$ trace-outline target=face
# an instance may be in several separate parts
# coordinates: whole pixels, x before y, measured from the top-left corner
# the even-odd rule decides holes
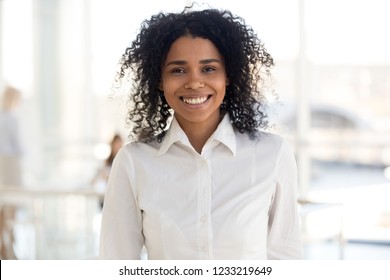
[[[162,76],[160,88],[164,93],[166,100],[170,107],[174,110],[176,119],[182,127],[194,124],[198,124],[217,125],[220,120],[220,112],[219,108],[224,98],[227,82],[225,67],[222,55],[211,41],[203,38],[187,36],[184,36],[179,38],[172,44],[162,69]]]

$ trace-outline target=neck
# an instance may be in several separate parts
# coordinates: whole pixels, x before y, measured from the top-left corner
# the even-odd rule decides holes
[[[186,134],[191,144],[196,151],[197,151],[200,155],[204,146],[207,141],[217,128],[221,120],[221,116],[219,113],[214,116],[210,118],[205,121],[199,122],[191,122],[184,120],[178,119],[178,121],[183,130]]]

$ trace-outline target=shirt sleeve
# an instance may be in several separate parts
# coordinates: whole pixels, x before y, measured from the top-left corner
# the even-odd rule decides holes
[[[133,163],[128,151],[125,146],[119,152],[115,158],[109,176],[102,214],[101,230],[100,235],[100,250],[99,255],[100,259],[140,259],[141,250],[144,243],[144,237],[142,231],[142,213],[138,205],[136,188],[134,182],[134,172]]]
[[[300,220],[298,212],[297,191],[297,166],[291,146],[286,143],[283,139],[276,163],[276,169],[275,173],[276,179],[276,185],[272,203],[269,215],[267,251],[267,255],[268,259],[283,259],[287,260],[294,259],[302,259],[302,244],[300,224]]]

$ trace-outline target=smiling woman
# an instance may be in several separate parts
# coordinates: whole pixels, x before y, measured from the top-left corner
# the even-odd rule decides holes
[[[167,70],[171,72],[169,77],[175,77],[175,81],[182,81],[182,77],[198,79],[201,73],[202,78],[223,74],[223,86],[226,93],[220,108],[229,115],[234,126],[242,133],[246,132],[253,133],[259,128],[267,128],[267,123],[265,111],[266,101],[262,93],[269,77],[269,71],[273,64],[273,59],[256,36],[252,28],[240,23],[244,20],[226,12],[216,21],[212,18],[217,10],[207,10],[203,14],[198,12],[188,13],[183,13],[181,23],[177,25],[173,14],[158,14],[143,23],[143,28],[131,47],[127,48],[126,53],[122,56],[121,68],[118,74],[118,81],[122,80],[129,72],[133,73],[136,91],[131,100],[134,105],[128,115],[128,121],[134,125],[131,135],[137,140],[146,140],[151,137],[157,137],[160,142],[163,137],[171,116],[171,108],[166,99],[163,79],[167,78]],[[187,61],[189,52],[194,52],[192,60],[198,59],[197,63],[202,65],[202,71],[184,68],[191,63],[193,68],[194,61]],[[206,39],[203,43],[193,47],[190,42],[198,42]],[[160,32],[162,24],[168,31],[164,33]],[[192,86],[193,80],[185,86]],[[180,50],[176,45],[180,43]],[[199,24],[200,19],[203,23]]]
[[[161,89],[168,104],[174,110],[176,119],[189,138],[190,142],[199,154],[203,146],[219,124],[221,116],[219,109],[225,96],[225,91],[227,80],[225,68],[222,57],[218,50],[210,40],[204,39],[186,35],[176,40],[172,45],[168,53],[165,64],[162,69]]]
[[[120,150],[115,159],[110,173],[102,216],[100,251],[100,257],[106,259],[139,259],[144,246],[150,259],[301,259],[301,241],[297,208],[297,180],[295,160],[291,147],[281,137],[258,130],[267,126],[263,90],[273,64],[273,59],[250,27],[229,11],[208,9],[200,11],[185,11],[181,13],[160,13],[143,22],[140,33],[123,56],[118,79],[123,79],[130,69],[134,75],[135,88],[130,98],[133,104],[127,118],[134,126],[131,135],[136,139]]]

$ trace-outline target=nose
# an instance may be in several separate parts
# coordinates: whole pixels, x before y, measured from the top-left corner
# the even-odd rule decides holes
[[[187,89],[196,90],[194,89],[203,88],[204,86],[204,82],[200,79],[199,75],[195,74],[192,74],[184,85],[184,88]]]

